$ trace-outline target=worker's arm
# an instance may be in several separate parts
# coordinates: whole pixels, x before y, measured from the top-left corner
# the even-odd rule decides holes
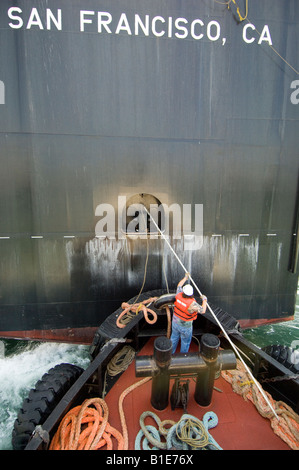
[[[183,287],[183,286],[188,279],[190,274],[187,272],[186,271],[185,277],[178,283],[177,288],[182,287]]]
[[[199,312],[197,313],[202,314],[203,314],[206,312],[207,304],[207,297],[203,295],[201,297],[202,301],[202,305],[199,304],[195,301],[192,303],[188,310],[189,313]]]
[[[207,297],[203,295],[201,296],[202,302],[202,306],[201,304],[202,312],[200,313],[204,314],[206,312],[207,304]]]

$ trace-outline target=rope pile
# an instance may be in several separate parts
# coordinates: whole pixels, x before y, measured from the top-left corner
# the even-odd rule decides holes
[[[100,398],[94,398],[84,401],[82,405],[75,407],[68,412],[62,420],[50,444],[49,450],[97,450],[106,447],[106,450],[113,450],[113,443],[112,436],[117,440],[117,450],[128,450],[128,432],[123,407],[123,401],[128,394],[136,388],[151,380],[149,376],[132,385],[123,391],[119,398],[119,413],[121,421],[122,433],[111,426],[108,421],[109,410],[105,401]]]
[[[134,316],[138,315],[141,310],[144,315],[146,322],[150,324],[154,324],[157,320],[157,315],[155,311],[146,306],[155,301],[158,297],[152,297],[148,299],[138,303],[136,302],[131,304],[124,302],[120,305],[123,310],[118,317],[116,321],[116,325],[120,328],[124,328],[130,322]],[[169,307],[165,306],[167,317],[167,338],[170,338],[171,330],[171,313]],[[150,313],[152,315],[152,319],[148,318]]]
[[[140,426],[141,428],[136,437],[135,444],[135,450],[156,450],[160,449],[165,450],[199,450],[203,449],[208,450],[222,450],[208,431],[218,424],[218,419],[216,414],[212,412],[207,412],[204,416],[202,421],[192,415],[184,414],[178,422],[169,420],[161,421],[159,417],[150,411],[146,411],[140,415]],[[146,417],[153,417],[159,429],[151,425],[145,425],[144,421]],[[172,425],[169,429],[164,428],[167,425]]]
[[[135,350],[131,346],[125,345],[119,352],[114,355],[108,364],[105,372],[104,381],[104,385],[102,394],[102,398],[104,398],[106,394],[107,379],[107,375],[113,377],[119,374],[128,368],[128,367],[135,358]]]
[[[138,303],[131,304],[123,302],[121,306],[123,310],[117,319],[116,324],[119,328],[125,328],[126,324],[135,316],[141,311],[142,311],[146,320],[150,324],[154,324],[157,320],[157,315],[155,311],[145,306],[151,303],[157,299],[157,297],[152,297],[142,302]],[[153,318],[151,320],[147,314],[151,314]]]
[[[60,423],[59,427],[50,444],[50,450],[97,450],[107,445],[107,450],[113,450],[113,445],[112,436],[117,440],[117,449],[121,451],[124,447],[124,442],[122,434],[108,423],[108,407],[105,401],[100,398],[94,398],[85,401],[82,406],[78,406],[69,411]]]
[[[282,401],[275,401],[270,394],[265,391],[264,392],[267,396],[269,402],[279,418],[278,420],[269,405],[259,390],[251,380],[248,380],[248,374],[241,361],[237,360],[237,369],[224,371],[221,372],[223,378],[232,385],[233,390],[247,400],[251,401],[256,407],[261,416],[270,420],[271,426],[275,434],[279,436],[282,440],[288,444],[291,449],[295,450],[299,450],[299,417],[292,408]]]

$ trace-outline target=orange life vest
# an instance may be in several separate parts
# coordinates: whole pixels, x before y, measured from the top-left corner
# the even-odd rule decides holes
[[[195,300],[194,298],[189,298],[183,297],[183,293],[178,293],[175,298],[174,307],[174,314],[180,318],[181,319],[187,321],[192,321],[196,319],[197,317],[197,312],[191,313],[188,312],[188,309],[190,306]]]

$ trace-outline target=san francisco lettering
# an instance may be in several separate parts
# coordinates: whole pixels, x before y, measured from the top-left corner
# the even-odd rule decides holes
[[[225,45],[226,39],[222,33],[220,23],[214,19],[206,21],[200,18],[189,19],[182,17],[174,17],[170,16],[166,17],[159,15],[140,15],[136,13],[128,15],[123,12],[114,17],[109,11],[80,10],[78,13],[78,19],[76,23],[76,29],[83,33],[90,32],[101,34],[109,34],[135,36],[156,37],[200,40],[205,38],[212,42],[221,41],[222,45]],[[25,12],[18,6],[13,6],[8,9],[7,14],[9,20],[8,26],[13,29],[19,29],[24,28],[28,30],[34,29],[47,30],[54,30],[62,31],[63,27],[63,16],[62,9],[58,9],[53,12],[49,7],[40,12],[37,8],[33,8]],[[242,39],[246,44],[250,44],[254,43],[261,44],[265,42],[272,46],[272,40],[268,24],[263,26],[262,33],[258,36],[254,24],[245,24],[242,33]]]

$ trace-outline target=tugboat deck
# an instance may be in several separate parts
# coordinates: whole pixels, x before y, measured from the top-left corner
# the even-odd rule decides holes
[[[189,399],[186,412],[202,420],[205,413],[212,410],[218,416],[218,425],[209,431],[220,447],[224,450],[290,450],[289,446],[280,438],[273,431],[269,420],[261,416],[253,404],[245,400],[233,391],[231,385],[220,376],[215,382],[215,386],[222,391],[214,390],[211,404],[207,407],[199,406],[194,399],[195,381],[191,378],[189,384]],[[139,416],[145,411],[150,411],[156,414],[161,420],[171,420],[178,422],[184,412],[183,408],[171,409],[170,403],[164,411],[155,410],[151,404],[151,380],[130,392],[123,401],[123,406],[128,432],[130,451],[135,449],[135,439],[140,429]],[[109,408],[109,423],[117,429],[121,430],[121,424],[118,406],[119,397],[124,390],[141,379],[135,377],[135,362],[133,361],[106,396],[105,400]],[[153,340],[150,340],[139,353],[139,355],[153,355]],[[157,425],[151,417],[145,418],[145,424]],[[190,351],[195,352],[197,347],[193,342]],[[170,391],[175,380],[171,379],[170,384]]]

